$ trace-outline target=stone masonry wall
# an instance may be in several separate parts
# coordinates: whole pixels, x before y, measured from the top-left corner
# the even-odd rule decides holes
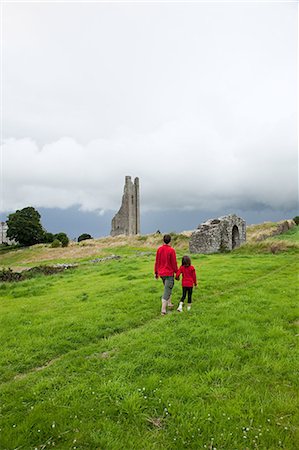
[[[216,219],[211,219],[200,225],[198,227],[191,235],[189,243],[189,248],[191,253],[200,253],[207,254],[233,250],[235,248],[246,242],[246,224],[244,220],[234,214],[225,216]]]
[[[131,180],[131,176],[125,176],[125,183],[121,206],[117,214],[113,217],[111,225],[111,236],[122,235],[120,234],[129,235],[135,235],[140,233],[140,202],[139,183],[139,179],[135,177],[134,184]]]
[[[0,244],[6,244],[10,245],[12,244],[16,244],[16,241],[8,238],[7,235],[8,226],[6,222],[0,222]]]

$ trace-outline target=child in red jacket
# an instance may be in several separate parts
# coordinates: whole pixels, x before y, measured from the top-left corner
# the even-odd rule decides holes
[[[182,260],[182,264],[178,270],[176,274],[176,278],[178,281],[181,273],[182,275],[182,285],[183,293],[177,311],[182,312],[185,298],[188,293],[188,304],[187,308],[188,312],[191,308],[193,286],[197,286],[196,272],[194,266],[191,265],[191,260],[189,256],[183,256]]]

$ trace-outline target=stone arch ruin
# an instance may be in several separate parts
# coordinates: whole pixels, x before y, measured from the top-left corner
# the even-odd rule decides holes
[[[189,249],[191,253],[201,253],[206,254],[215,253],[223,251],[231,251],[246,242],[246,222],[241,218],[234,214],[231,215],[223,216],[217,219],[211,219],[200,225],[198,227],[191,235],[189,243]]]

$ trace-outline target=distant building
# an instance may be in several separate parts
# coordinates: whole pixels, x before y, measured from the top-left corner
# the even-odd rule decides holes
[[[8,226],[6,222],[0,222],[0,244],[7,244],[11,245],[16,243],[15,241],[8,238],[7,235]]]
[[[131,176],[125,176],[125,183],[121,206],[117,214],[113,217],[111,225],[111,236],[115,236],[123,234],[126,235],[135,235],[140,233],[140,203],[139,182],[139,178],[135,178],[134,183],[131,180]]]

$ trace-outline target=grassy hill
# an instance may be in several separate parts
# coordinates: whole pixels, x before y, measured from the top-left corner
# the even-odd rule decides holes
[[[122,237],[85,241],[65,249],[53,249],[42,245],[1,253],[1,266],[22,269],[41,264],[77,262],[78,267],[50,276],[37,275],[20,283],[0,283],[0,326],[1,346],[0,369],[0,449],[7,449],[145,449],[298,449],[298,290],[298,226],[284,234],[261,241],[249,238],[245,246],[231,253],[211,255],[192,255],[192,261],[197,270],[199,285],[195,290],[192,311],[173,312],[164,317],[160,315],[162,283],[153,277],[155,250],[162,237],[158,235],[141,236],[127,239]],[[172,235],[179,260],[188,250],[188,238],[184,235]],[[177,304],[181,293],[180,283],[175,283],[172,300]],[[114,254],[121,258],[100,260]]]
[[[162,236],[158,234],[151,234],[147,235],[135,236],[128,237],[124,236],[108,237],[101,238],[83,241],[79,243],[71,242],[69,246],[64,248],[51,248],[50,244],[41,244],[26,248],[18,248],[0,247],[0,265],[3,267],[11,267],[16,270],[20,270],[40,264],[52,264],[64,262],[77,263],[82,263],[91,261],[96,258],[106,257],[115,253],[121,253],[131,251],[155,251],[157,246],[161,244]],[[289,220],[276,223],[268,222],[247,227],[247,244],[237,251],[252,251],[273,252],[270,246],[278,246],[277,251],[294,250],[296,251],[299,247],[299,227],[295,226],[283,234],[277,234],[282,224],[286,222],[293,222]],[[187,253],[189,252],[188,242],[192,231],[187,231],[180,234],[171,233],[173,246],[178,250]]]

